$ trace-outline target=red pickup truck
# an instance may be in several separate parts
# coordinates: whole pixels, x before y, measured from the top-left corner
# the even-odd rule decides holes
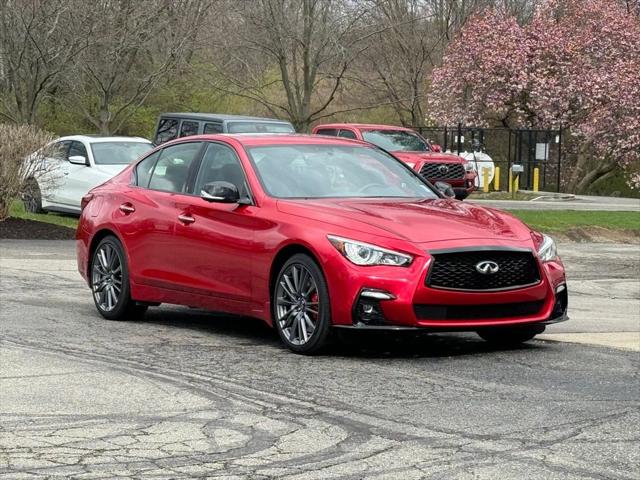
[[[458,199],[465,199],[475,188],[476,173],[468,162],[460,156],[441,152],[437,145],[430,145],[428,141],[411,129],[403,127],[384,125],[347,123],[321,124],[313,128],[312,134],[335,136],[360,140],[371,143],[393,154],[433,183],[439,181],[447,182],[452,186]]]

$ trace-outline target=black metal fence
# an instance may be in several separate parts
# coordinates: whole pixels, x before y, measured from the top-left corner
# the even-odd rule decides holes
[[[520,189],[533,189],[534,168],[539,168],[539,189],[543,191],[559,191],[562,183],[562,130],[487,128],[471,127],[459,125],[455,127],[420,127],[414,128],[432,142],[440,145],[443,151],[458,153],[468,158],[475,153],[483,152],[490,156],[495,166],[500,168],[500,190],[507,190],[509,171],[513,164],[522,165],[523,171],[520,175]]]

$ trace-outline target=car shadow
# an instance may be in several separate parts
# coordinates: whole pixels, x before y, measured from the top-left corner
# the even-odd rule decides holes
[[[547,344],[539,342],[530,342],[515,347],[501,348],[481,340],[474,332],[450,332],[436,333],[394,332],[334,331],[334,340],[321,355],[348,358],[439,358],[511,352],[520,352],[546,348]],[[151,323],[171,328],[186,329],[227,338],[237,345],[260,345],[280,350],[287,350],[276,332],[262,321],[254,318],[233,316],[195,309],[179,307],[150,308],[142,322]]]

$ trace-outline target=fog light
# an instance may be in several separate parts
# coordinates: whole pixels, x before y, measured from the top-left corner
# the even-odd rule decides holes
[[[380,305],[380,301],[396,299],[392,294],[379,290],[364,289],[366,290],[361,291],[354,309],[353,324],[362,323],[369,325],[382,325],[386,323],[386,319],[383,313]]]
[[[550,318],[557,318],[566,315],[568,304],[568,294],[567,289],[565,284],[557,286],[555,293],[555,301],[552,313]]]

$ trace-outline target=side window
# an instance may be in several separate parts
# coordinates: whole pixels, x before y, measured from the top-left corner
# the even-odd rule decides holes
[[[222,124],[218,123],[205,123],[203,131],[204,134],[210,134],[223,133],[223,129]]]
[[[197,135],[198,134],[199,122],[193,121],[186,121],[186,120],[182,122],[179,136],[182,137]]]
[[[155,165],[160,155],[160,151],[158,151],[144,159],[136,166],[135,173],[135,185],[146,188],[148,187],[152,172]]]
[[[316,134],[320,135],[331,136],[337,136],[338,134],[338,130],[336,129],[319,129]]]
[[[341,129],[338,135],[340,137],[351,139],[355,139],[357,138],[355,134],[355,133],[350,130],[347,130]]]
[[[155,142],[158,145],[173,139],[177,138],[178,132],[178,120],[170,118],[162,118],[159,122],[158,128],[156,133]]]
[[[170,146],[164,149],[152,173],[148,188],[153,189],[180,193],[184,193],[186,188],[190,167],[196,156],[201,146],[201,142],[188,143]]]
[[[229,147],[221,144],[211,143],[208,146],[200,166],[198,174],[196,178],[194,193],[198,196],[205,184],[217,181],[225,181],[233,184],[237,187],[241,197],[247,196],[248,192],[246,185],[244,173],[239,160],[235,152]]]
[[[68,158],[68,153],[71,141],[60,141],[52,144],[46,147],[46,156],[53,159],[57,160],[66,161]]]
[[[73,156],[83,156],[88,163],[88,158],[87,151],[83,143],[82,143],[78,141],[72,141],[71,144],[68,154],[67,158]]]

